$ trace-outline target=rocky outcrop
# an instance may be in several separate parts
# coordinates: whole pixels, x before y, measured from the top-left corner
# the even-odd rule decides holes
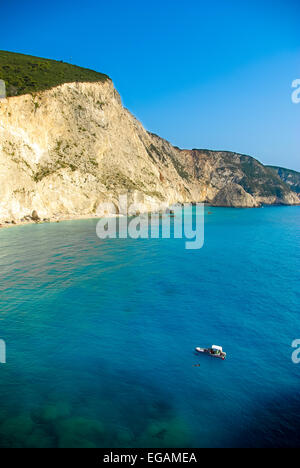
[[[230,183],[224,187],[218,192],[214,198],[211,203],[213,206],[228,207],[238,207],[242,208],[251,207],[256,207],[260,206],[258,202],[256,202],[253,196],[248,193],[239,185],[235,183]]]
[[[229,195],[229,190],[223,191],[225,187],[235,188],[232,199],[237,201],[237,184],[244,190],[238,190],[242,197],[241,203],[233,204],[229,203],[229,206],[239,206],[245,202],[244,191],[251,196],[246,199],[250,202],[246,206],[258,206],[262,204],[299,204],[298,198],[282,180],[269,168],[265,166],[255,159],[249,156],[236,153],[220,151],[198,150],[179,152],[180,160],[188,174],[189,181],[196,189],[199,185],[204,189],[203,196],[206,202],[216,204],[216,200],[221,199],[225,192]],[[219,191],[222,191],[218,197]]]
[[[265,167],[253,158],[233,153],[198,150],[187,151],[174,147],[167,141],[146,131],[141,124],[123,107],[119,96],[110,80],[97,83],[68,83],[33,95],[27,94],[0,101],[0,222],[28,219],[35,211],[40,219],[87,216],[96,215],[98,204],[103,203],[118,205],[118,196],[126,191],[132,201],[143,202],[149,210],[179,202],[205,202],[227,206],[258,206],[262,203],[281,203],[288,204],[299,203],[298,197],[274,171]]]
[[[280,177],[283,182],[289,186],[291,190],[297,193],[300,199],[300,173],[296,171],[279,167],[273,166],[269,166],[271,170],[272,170]]]

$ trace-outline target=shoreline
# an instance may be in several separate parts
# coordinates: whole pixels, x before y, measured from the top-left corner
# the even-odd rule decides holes
[[[5,229],[36,224],[40,225],[43,224],[53,224],[67,221],[90,220],[95,219],[114,218],[114,217],[118,218],[124,215],[114,215],[100,216],[96,214],[91,213],[84,215],[63,215],[58,217],[38,220],[39,221],[32,220],[9,222],[4,222],[0,223],[0,230]],[[243,210],[248,209],[260,208],[277,207],[293,207],[300,206],[300,204],[287,205],[279,204],[262,205],[257,207],[243,207],[221,206],[217,206],[204,203],[204,206],[210,208],[243,209]],[[168,214],[167,209],[165,213],[160,214]]]
[[[0,230],[2,229],[6,229],[23,226],[37,224],[39,225],[44,224],[51,224],[58,223],[66,221],[87,220],[90,219],[100,219],[103,218],[97,215],[90,214],[86,214],[88,215],[68,215],[55,218],[43,219],[37,221],[31,220],[22,221],[13,223],[12,222],[8,223],[4,222],[5,223],[0,223]],[[106,216],[109,217],[111,216]]]

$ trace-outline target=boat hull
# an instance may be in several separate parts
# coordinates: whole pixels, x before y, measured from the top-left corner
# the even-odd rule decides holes
[[[199,347],[194,350],[198,353],[206,354],[212,357],[224,360],[226,359],[226,353],[218,354],[213,354],[210,349],[204,348],[199,348]]]

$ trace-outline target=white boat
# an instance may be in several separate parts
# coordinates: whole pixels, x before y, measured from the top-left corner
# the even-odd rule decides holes
[[[196,352],[201,353],[208,354],[213,357],[219,358],[223,360],[227,359],[226,358],[226,354],[223,350],[223,348],[219,346],[214,345],[210,348],[201,348],[199,347],[195,348]]]

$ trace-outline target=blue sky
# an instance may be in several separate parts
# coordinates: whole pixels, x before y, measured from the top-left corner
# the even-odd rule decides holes
[[[255,156],[264,163],[272,163],[300,170],[300,105],[291,103],[292,81],[300,77],[300,0],[247,1],[221,0],[210,1],[194,0],[150,0],[87,0],[82,2],[65,0],[46,2],[15,0],[12,7],[8,2],[1,6],[1,49],[31,54],[65,61],[101,71],[110,75],[122,97],[124,104],[142,121],[146,128],[184,148],[205,148],[237,151]]]

